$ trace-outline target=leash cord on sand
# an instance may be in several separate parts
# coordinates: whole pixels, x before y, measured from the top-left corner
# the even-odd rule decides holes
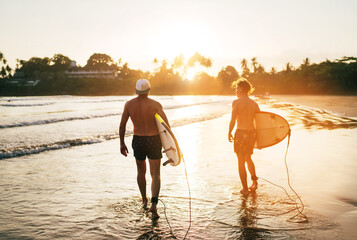
[[[261,179],[273,185],[283,189],[288,197],[288,198],[294,202],[296,206],[296,210],[299,212],[289,219],[293,219],[300,215],[303,219],[306,219],[302,222],[307,222],[308,220],[307,216],[304,213],[303,215],[303,211],[305,207],[303,202],[301,199],[301,198],[293,188],[291,185],[290,180],[289,172],[287,162],[287,155],[290,143],[291,131],[290,129],[288,135],[288,140],[287,147],[284,159],[286,170],[287,175],[288,183],[289,188],[291,189],[299,200],[301,204],[301,210],[297,202],[290,196],[285,188],[270,181],[261,177],[258,177]]]
[[[187,230],[183,239],[187,239],[186,238],[191,227],[192,220],[191,215],[191,195],[187,172],[185,160],[184,159],[182,155],[182,158],[184,165],[186,180],[188,189],[189,197],[189,226]],[[170,229],[171,234],[176,238],[176,237],[173,232],[172,228],[168,220],[168,218],[166,212],[166,206],[164,202],[160,199],[158,200],[163,203],[164,207],[164,214],[167,222]]]
[[[175,237],[174,232],[173,234],[172,228],[168,220],[166,212],[166,206],[164,202],[164,200],[163,202],[160,198],[159,201],[163,204],[164,208],[164,213],[166,221],[170,229],[171,234]]]
[[[183,156],[182,155],[182,159],[184,164],[186,180],[188,189],[189,199],[189,226],[183,239],[187,239],[186,238],[191,227],[192,220],[191,215],[192,215],[191,212],[192,212],[191,209],[191,195],[189,183],[188,178],[187,169],[186,167],[186,163]]]

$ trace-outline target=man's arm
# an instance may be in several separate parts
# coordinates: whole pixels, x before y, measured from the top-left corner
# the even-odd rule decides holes
[[[120,143],[120,147],[121,153],[125,156],[127,156],[128,150],[125,144],[125,143],[124,139],[126,130],[126,126],[129,116],[128,108],[127,107],[127,102],[124,107],[119,128]]]
[[[159,107],[158,108],[158,113],[162,118],[166,124],[170,127],[170,125],[166,115],[161,104],[159,103],[158,102]]]
[[[237,117],[237,110],[236,103],[237,102],[233,101],[232,106],[232,111],[231,118],[229,126],[228,138],[229,142],[232,142],[233,140],[232,131],[235,125],[235,124]]]

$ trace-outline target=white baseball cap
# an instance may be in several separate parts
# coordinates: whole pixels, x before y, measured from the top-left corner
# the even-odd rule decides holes
[[[150,90],[151,86],[149,81],[146,79],[139,79],[136,84],[136,93],[139,94],[147,94]]]

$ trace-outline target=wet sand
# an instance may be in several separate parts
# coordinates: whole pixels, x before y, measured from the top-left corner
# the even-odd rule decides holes
[[[353,101],[356,99],[356,96],[323,96],[325,95],[320,96],[312,95],[274,95],[270,97],[279,99],[283,101],[289,102],[301,105],[322,109],[338,114],[349,117],[357,117],[357,101]]]

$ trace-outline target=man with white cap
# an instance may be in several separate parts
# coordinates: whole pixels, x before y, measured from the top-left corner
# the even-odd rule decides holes
[[[158,113],[169,126],[167,118],[160,103],[148,97],[151,86],[149,81],[145,79],[139,79],[136,84],[136,92],[138,96],[130,100],[125,104],[119,128],[120,144],[121,153],[125,156],[129,153],[124,141],[126,128],[126,124],[129,118],[131,119],[134,127],[134,134],[132,142],[132,146],[137,166],[137,181],[142,198],[143,207],[146,208],[148,201],[146,195],[146,180],[145,176],[146,172],[146,156],[149,160],[150,168],[150,173],[152,178],[151,191],[152,194],[150,211],[153,218],[159,218],[157,211],[158,196],[160,189],[160,167],[162,155],[161,150],[162,147],[160,138],[155,119],[155,114]]]

